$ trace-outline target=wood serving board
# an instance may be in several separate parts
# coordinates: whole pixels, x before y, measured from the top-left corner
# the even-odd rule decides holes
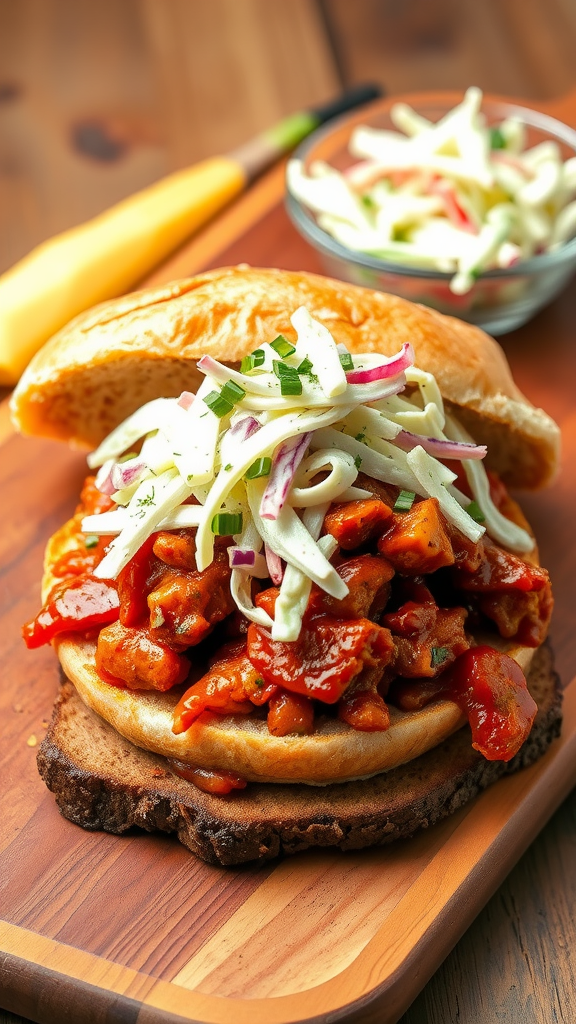
[[[58,685],[58,670],[52,650],[26,651],[20,639],[19,625],[36,612],[43,548],[48,536],[72,513],[85,469],[83,457],[53,442],[18,438],[11,433],[5,404],[0,407],[0,479],[4,517],[0,546],[3,686],[1,691],[2,785],[0,805],[0,1005],[44,1024],[59,1024],[64,1020],[86,1024],[171,1024],[187,1021],[215,1024],[360,1021],[390,1024],[398,1019],[571,788],[576,769],[576,679],[566,689],[563,734],[542,760],[523,772],[500,781],[457,814],[410,841],[356,853],[315,851],[261,867],[219,868],[202,864],[171,838],[141,833],[122,836],[86,832],[62,818],[36,773],[35,760]],[[551,569],[557,604],[551,633],[559,671],[566,684],[576,670],[576,635],[571,608],[576,565],[572,510],[576,496],[576,413],[573,407],[573,383],[576,378],[576,301],[572,288],[526,327],[503,340],[519,385],[535,404],[544,406],[562,425],[564,436],[563,470],[557,483],[545,493],[525,497],[523,504],[540,540],[542,562]],[[278,168],[154,277],[155,282],[218,265],[241,262],[320,271],[317,258],[290,226],[282,206],[283,172]]]

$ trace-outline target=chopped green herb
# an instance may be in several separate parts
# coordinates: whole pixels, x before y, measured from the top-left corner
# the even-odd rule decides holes
[[[485,516],[482,510],[477,502],[474,499],[466,508],[465,510],[471,518],[480,524],[485,522]]]
[[[260,688],[264,687],[264,679],[261,677],[257,677],[254,681],[254,685]]]
[[[147,507],[155,506],[155,490],[153,486],[150,493],[144,497],[137,499],[136,503],[140,510],[136,513],[140,519],[145,516]]]
[[[364,440],[366,436],[364,433],[361,432],[356,435],[355,434],[355,439],[360,442],[364,441]]]
[[[506,139],[500,127],[496,126],[490,129],[490,145],[492,150],[497,150],[506,148]]]
[[[450,650],[446,647],[431,647],[431,667],[434,668],[444,663],[450,656]]]
[[[302,394],[302,382],[298,377],[294,378],[285,376],[282,376],[280,383],[280,388],[282,396],[297,396]]]
[[[242,531],[242,527],[243,517],[241,512],[239,513],[219,513],[214,516],[211,523],[211,527],[212,533],[218,536],[230,536],[238,534]]]
[[[232,411],[234,402],[233,404],[228,401],[217,391],[213,391],[203,398],[204,402],[215,415],[220,418],[226,415]]]
[[[344,353],[340,353],[339,357],[342,368],[346,371],[350,371],[354,369],[353,359],[350,353],[346,352]]]
[[[231,404],[235,404],[243,399],[247,392],[233,380],[229,380],[222,388],[220,394],[223,399]]]
[[[318,384],[319,383],[319,379],[317,375],[311,372],[308,375],[310,383],[314,384]]]
[[[302,394],[302,384],[297,369],[275,359],[273,365],[274,372],[280,381],[281,394],[284,396],[293,396]]]
[[[232,464],[228,463],[224,468],[226,472],[228,472],[232,470]]]
[[[411,509],[415,499],[415,493],[407,490],[401,490],[393,507],[393,512],[408,511]]]
[[[248,373],[262,365],[265,360],[265,354],[263,350],[257,349],[251,354],[242,359],[240,369],[242,373]]]
[[[273,360],[273,371],[279,379],[285,376],[291,376],[298,377],[298,371],[296,368],[292,367],[280,360]]]
[[[310,373],[313,365],[311,361],[307,356],[302,361],[297,368],[297,373],[305,375]]]
[[[172,451],[173,456],[177,457],[181,457],[182,453],[176,452]]]
[[[356,455],[354,459],[354,463],[357,470],[359,470],[363,461],[360,455]]]
[[[286,339],[283,335],[279,335],[275,340],[270,343],[270,345],[279,356],[283,359],[293,354],[296,350],[295,346]]]
[[[366,194],[360,197],[361,202],[366,208],[371,209],[375,209],[377,205],[374,199],[370,195]]]
[[[245,478],[249,480],[270,475],[272,461],[270,457],[262,457],[255,461],[246,472]]]
[[[99,541],[99,536],[94,534],[90,534],[85,537],[85,546],[87,549],[91,549],[97,546]]]

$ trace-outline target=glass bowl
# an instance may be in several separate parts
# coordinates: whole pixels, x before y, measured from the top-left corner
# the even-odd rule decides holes
[[[392,293],[470,322],[495,335],[501,335],[522,325],[561,291],[576,268],[576,237],[555,251],[534,256],[505,269],[490,270],[481,274],[466,295],[454,295],[449,287],[452,274],[395,263],[349,249],[318,226],[314,215],[287,189],[286,204],[288,213],[295,227],[319,254],[324,268],[329,275],[359,285]],[[313,133],[296,151],[294,156],[303,160],[306,170],[314,160],[322,160],[342,171],[357,161],[348,151],[348,141],[354,128],[360,125],[395,130],[389,112],[392,105],[400,99],[410,104],[416,111],[435,122],[462,100],[462,94],[451,92],[388,98],[331,123]],[[551,138],[558,143],[563,161],[576,154],[576,131],[547,115],[504,101],[485,97],[481,106],[488,124],[492,125],[512,116],[520,118],[526,126],[526,149]]]

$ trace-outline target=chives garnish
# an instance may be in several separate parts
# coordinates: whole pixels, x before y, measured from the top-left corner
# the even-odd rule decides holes
[[[212,518],[211,527],[212,533],[218,536],[230,536],[238,534],[242,531],[243,517],[242,512],[238,513],[218,513]]]
[[[220,393],[221,397],[232,404],[234,404],[242,400],[246,394],[245,390],[234,381],[230,379],[223,386]]]
[[[276,339],[269,344],[282,359],[292,355],[296,350],[295,346],[288,341],[283,335],[278,335]]]
[[[270,457],[263,457],[256,460],[245,473],[245,478],[249,480],[270,475],[272,461]]]
[[[450,657],[450,650],[446,647],[431,647],[431,667],[434,668],[444,663]]]
[[[273,360],[273,371],[278,378],[285,376],[289,376],[298,377],[298,370],[279,360]]]
[[[245,355],[240,365],[240,374],[249,374],[252,370],[256,370],[256,368],[261,366],[265,358],[265,354],[260,348],[256,348],[250,355]]]
[[[393,512],[408,511],[411,509],[415,499],[415,493],[407,490],[401,490],[393,507]]]
[[[259,349],[242,359],[240,369],[242,373],[248,373],[260,366],[265,362],[265,354],[263,350]]]
[[[311,370],[313,365],[311,361],[308,357],[305,357],[296,369],[297,374],[309,374]]]
[[[357,454],[354,458],[354,463],[357,470],[359,470],[363,461],[361,456]]]
[[[339,357],[342,368],[346,371],[350,371],[354,369],[353,359],[350,353],[346,352],[347,353],[340,353]]]
[[[85,546],[87,549],[91,549],[97,546],[99,541],[98,535],[92,534],[85,537]]]
[[[485,522],[485,516],[477,502],[474,499],[466,508],[465,510],[468,514],[473,519],[480,524]]]
[[[215,415],[220,418],[231,412],[233,408],[233,403],[231,403],[224,398],[220,392],[213,391],[203,398],[204,402]]]
[[[495,126],[490,129],[490,145],[492,150],[504,149],[506,146],[506,140],[502,131],[499,127]]]
[[[302,383],[298,376],[294,378],[283,375],[280,379],[280,388],[282,396],[297,396],[302,394]]]
[[[280,387],[282,396],[294,396],[302,394],[302,384],[297,369],[277,360],[273,360],[273,370],[280,381]]]

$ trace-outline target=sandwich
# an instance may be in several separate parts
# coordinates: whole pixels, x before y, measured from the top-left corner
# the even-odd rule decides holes
[[[47,544],[40,613],[22,629],[29,648],[52,642],[65,678],[37,763],[63,814],[85,827],[121,832],[134,825],[174,832],[195,853],[213,863],[233,864],[320,845],[352,849],[405,837],[450,813],[492,781],[541,757],[561,727],[560,699],[547,636],[553,601],[548,573],[539,565],[536,539],[507,486],[537,488],[552,480],[558,466],[559,432],[552,419],[521,396],[498,344],[477,328],[395,297],[308,274],[237,266],[103,304],[69,324],[34,358],[11,399],[13,420],[21,432],[59,438],[90,451],[79,507]]]

